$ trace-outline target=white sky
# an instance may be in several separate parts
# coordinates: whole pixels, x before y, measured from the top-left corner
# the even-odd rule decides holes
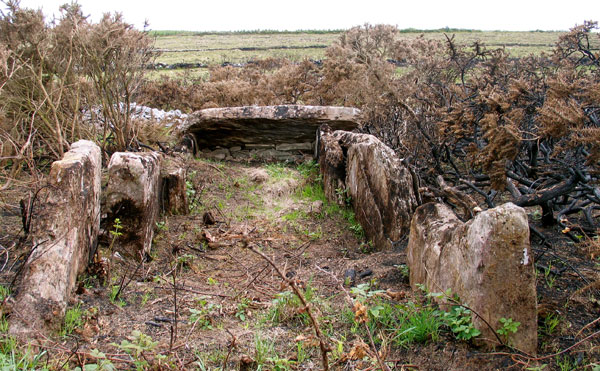
[[[381,23],[395,25],[401,28],[434,29],[445,27],[470,29],[523,31],[536,30],[566,30],[586,20],[600,21],[600,0],[499,0],[495,1],[481,0],[359,0],[198,0],[194,1],[174,0],[79,0],[85,14],[91,15],[93,20],[98,20],[102,13],[116,11],[123,13],[125,20],[141,29],[146,19],[150,22],[150,30],[222,31],[269,29],[286,30],[309,29],[345,29],[366,23],[376,24]],[[21,7],[42,8],[47,15],[58,14],[59,5],[68,0],[21,0]]]

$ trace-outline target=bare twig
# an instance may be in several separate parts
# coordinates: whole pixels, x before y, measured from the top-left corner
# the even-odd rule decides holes
[[[113,300],[117,300],[119,296],[126,288],[131,282],[135,276],[135,275],[139,269],[143,264],[143,260],[141,260],[127,282],[125,282],[125,280],[127,276],[128,271],[125,272],[122,277],[120,283],[119,288],[116,294],[115,295]]]
[[[226,328],[227,333],[232,337],[231,343],[230,341],[228,352],[224,360],[222,369],[225,370],[227,369],[227,364],[231,353],[233,349],[236,345],[237,338],[227,329]]]
[[[319,340],[319,344],[321,352],[323,368],[325,371],[329,370],[328,352],[330,352],[331,348],[321,331],[319,323],[311,309],[310,305],[299,288],[297,286],[296,282],[292,279],[288,279],[285,275],[273,261],[263,253],[255,248],[253,245],[248,244],[248,240],[243,240],[243,246],[261,257],[271,265],[283,281],[289,285],[302,303],[310,319],[316,335]]]
[[[178,288],[177,285],[177,267],[178,263],[177,261],[177,257],[175,254],[175,267],[172,271],[172,278],[173,282],[172,284],[173,288],[174,310],[174,320],[171,326],[171,333],[169,350],[172,351],[174,344],[177,338],[178,320],[177,321],[178,316],[177,293]]]
[[[589,323],[582,328],[575,336],[576,337],[577,337],[586,329],[592,326],[598,322],[599,320],[600,322],[600,317],[598,317],[598,318]]]
[[[600,335],[600,330],[591,334],[583,339],[568,347],[556,353],[555,353],[540,357],[533,357],[529,355],[520,354],[514,353],[501,352],[487,353],[490,355],[503,355],[520,358],[529,361],[538,361],[553,358],[568,352],[574,348],[595,337]]]
[[[177,290],[189,292],[202,295],[211,296],[215,296],[219,297],[228,298],[232,296],[230,295],[217,293],[213,293],[195,290],[184,286],[179,286],[178,285]],[[155,288],[159,289],[163,289],[170,290],[174,288],[172,287],[158,286],[155,286]]]
[[[374,341],[373,337],[367,322],[362,322],[368,335],[371,346],[378,362],[382,370],[386,371],[390,370],[386,363],[382,360],[376,347]],[[351,305],[353,305],[353,300],[341,281],[330,272],[326,271],[317,265],[314,266],[319,270],[324,273],[329,275],[339,286],[342,291],[345,295],[347,302]]]

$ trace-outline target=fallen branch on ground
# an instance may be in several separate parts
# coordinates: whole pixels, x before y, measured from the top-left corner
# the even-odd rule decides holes
[[[317,319],[314,315],[309,304],[301,291],[297,286],[296,281],[292,279],[288,279],[285,275],[273,261],[263,253],[255,248],[252,244],[251,246],[245,238],[243,241],[243,247],[262,257],[266,261],[273,267],[282,280],[288,284],[302,303],[310,319],[316,335],[319,340],[319,344],[322,356],[322,360],[323,368],[325,371],[329,370],[328,352],[330,352],[331,348],[321,331],[319,323]]]

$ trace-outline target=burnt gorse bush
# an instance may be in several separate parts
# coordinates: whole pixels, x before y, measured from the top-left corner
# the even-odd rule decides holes
[[[74,3],[62,6],[60,18],[47,22],[41,11],[21,8],[17,1],[7,1],[5,10],[0,12],[0,111],[3,118],[0,133],[2,140],[2,159],[4,167],[9,166],[13,177],[26,162],[32,166],[59,158],[69,149],[70,143],[82,138],[96,139],[106,150],[124,149],[132,144],[135,138],[135,129],[130,121],[128,109],[142,77],[142,66],[153,58],[150,40],[145,33],[136,30],[124,21],[119,14],[107,14],[96,24],[83,15],[80,5]],[[83,125],[83,112],[93,107],[102,107],[103,120],[94,125]]]

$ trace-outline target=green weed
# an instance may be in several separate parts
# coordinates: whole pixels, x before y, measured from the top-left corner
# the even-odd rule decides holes
[[[480,335],[481,331],[475,328],[472,322],[471,315],[471,311],[460,305],[454,305],[449,312],[440,311],[441,317],[446,325],[451,329],[458,340],[469,340]]]
[[[196,303],[198,304],[199,308],[189,308],[190,315],[188,320],[196,326],[202,329],[208,330],[213,329],[213,317],[215,314],[222,307],[217,304],[209,303],[206,299],[206,297],[201,297],[196,299]]]
[[[499,320],[501,324],[500,328],[496,330],[497,333],[504,338],[504,340],[508,343],[510,339],[509,340],[510,335],[511,335],[517,332],[520,325],[520,322],[513,321],[513,319],[511,318],[505,318],[503,317],[499,319]]]
[[[43,359],[46,355],[46,350],[39,353],[33,352],[29,347],[23,352],[18,349],[15,338],[9,338],[1,340],[0,359],[0,370],[49,370],[45,364]]]
[[[548,335],[552,335],[560,323],[561,319],[559,315],[555,313],[551,313],[545,317],[543,321],[542,326],[540,326],[540,330],[545,334]]]
[[[577,369],[577,363],[568,355],[564,355],[566,356],[558,356],[555,358],[556,364],[557,365],[559,370],[562,371],[571,371]]]
[[[306,217],[306,213],[300,210],[293,210],[288,213],[284,214],[281,218],[285,221],[294,222],[298,221],[298,220]]]
[[[145,306],[145,305],[151,297],[152,295],[151,291],[146,291],[142,294],[141,299],[140,305],[141,307]]]
[[[81,367],[77,367],[73,370],[77,371],[90,371],[94,370],[103,371],[112,371],[117,369],[112,362],[108,358],[107,360],[106,354],[96,349],[92,349],[89,354],[96,359],[96,364],[86,364],[82,370]]]
[[[157,232],[161,232],[166,231],[168,230],[168,226],[165,221],[159,221],[161,222],[156,222],[155,224]]]
[[[19,345],[17,339],[8,335],[9,327],[9,322],[5,315],[0,315],[0,370],[48,370],[47,366],[41,361],[46,355],[46,351],[36,353],[29,347],[22,349]],[[0,293],[5,299],[10,293],[9,289],[4,286],[0,285]]]
[[[141,370],[149,368],[149,363],[145,355],[153,352],[158,344],[158,342],[153,341],[151,337],[137,330],[133,330],[130,336],[128,336],[127,340],[122,340],[120,344],[112,343],[111,344],[130,355],[137,369]]]
[[[318,181],[313,183],[308,183],[301,187],[297,192],[297,197],[304,200],[311,202],[318,201],[322,201],[325,205],[327,202],[326,196],[322,186]]]
[[[111,254],[112,254],[113,249],[117,239],[122,235],[121,229],[123,228],[121,222],[119,218],[115,218],[113,222],[113,228],[114,229],[110,230],[110,235],[112,236],[110,244],[108,249]]]
[[[120,307],[124,307],[127,304],[126,301],[119,297],[120,285],[111,285],[111,290],[109,294],[109,299],[111,303]]]
[[[71,308],[66,311],[64,319],[64,323],[61,329],[60,334],[61,336],[65,336],[69,335],[77,328],[81,327],[84,322],[83,316],[84,312],[81,307],[79,302],[75,307]]]
[[[250,303],[250,299],[246,298],[247,297],[242,297],[240,301],[237,305],[237,309],[235,315],[236,318],[243,322],[246,320],[247,312]]]
[[[263,337],[262,333],[258,332],[254,336],[255,356],[255,360],[258,367],[262,369],[265,365],[269,358],[274,354],[275,346],[274,341],[268,339]]]
[[[0,285],[0,302],[4,302],[6,298],[8,298],[10,295],[10,289],[7,287],[3,285]]]
[[[314,160],[310,160],[312,161],[302,163],[296,167],[303,178],[310,180],[317,181],[321,180],[321,176],[319,170],[319,164]]]
[[[281,163],[272,163],[264,165],[264,169],[266,170],[269,175],[271,180],[275,181],[285,179],[292,178],[293,174],[290,168],[288,168],[285,164]]]
[[[285,291],[277,294],[267,315],[268,320],[276,324],[299,320],[302,325],[310,325],[310,319],[306,311],[298,311],[298,309],[302,307],[302,303],[294,293],[290,291]],[[309,281],[304,290],[303,294],[307,302],[315,304],[317,303],[317,297],[315,291]]]

